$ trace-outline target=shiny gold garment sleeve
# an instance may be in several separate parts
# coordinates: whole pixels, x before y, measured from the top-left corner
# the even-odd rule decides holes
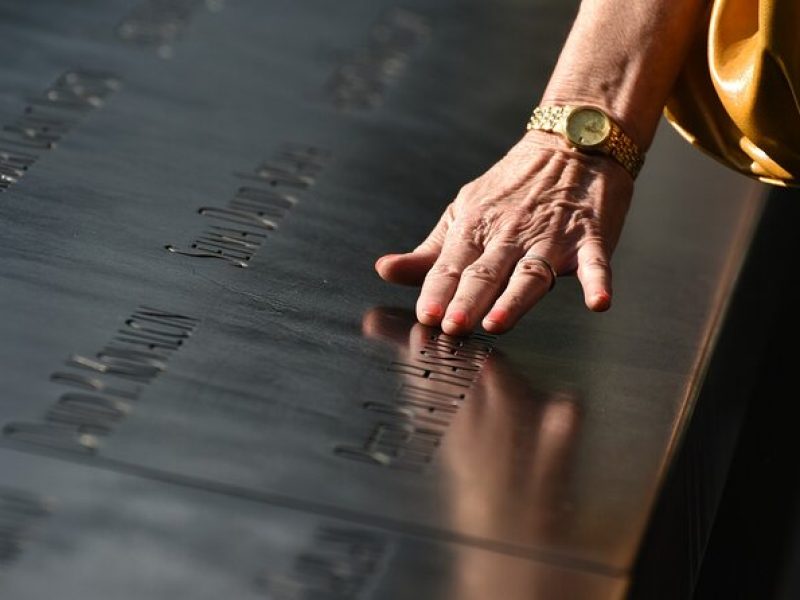
[[[681,134],[693,144],[733,169],[771,184],[800,186],[800,0],[713,0],[707,27],[694,45],[666,107],[665,116]]]

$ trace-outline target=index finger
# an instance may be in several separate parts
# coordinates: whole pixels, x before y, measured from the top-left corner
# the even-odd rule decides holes
[[[425,277],[416,306],[417,317],[419,321],[427,325],[436,326],[440,324],[446,308],[454,296],[464,269],[475,261],[482,253],[483,249],[479,244],[462,233],[464,229],[459,227],[452,227],[447,234],[441,253]]]

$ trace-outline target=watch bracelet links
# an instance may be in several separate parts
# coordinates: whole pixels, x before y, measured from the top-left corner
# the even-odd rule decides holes
[[[644,163],[644,155],[635,143],[621,129],[614,121],[609,118],[611,125],[608,142],[608,153],[624,167],[635,180]],[[556,105],[538,106],[534,109],[526,128],[529,131],[534,129],[549,132],[553,132],[565,116],[573,110],[574,106]]]
[[[554,131],[557,125],[564,116],[565,111],[572,108],[571,106],[551,105],[549,106],[539,106],[535,107],[526,128],[528,130],[536,129],[548,132]]]
[[[641,152],[636,144],[612,121],[612,125],[608,142],[609,154],[625,167],[635,180],[644,164],[644,153]]]

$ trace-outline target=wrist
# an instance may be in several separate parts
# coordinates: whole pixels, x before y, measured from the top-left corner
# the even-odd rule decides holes
[[[633,106],[624,94],[616,94],[610,91],[610,86],[603,84],[597,84],[596,89],[601,90],[599,94],[587,86],[555,85],[551,82],[542,98],[540,104],[544,106],[553,105],[569,105],[574,106],[585,105],[599,108],[609,115],[643,152],[649,148],[655,133],[661,113],[662,107]]]
[[[626,133],[615,119],[604,110],[597,106],[553,104],[537,106],[533,111],[527,125],[527,129],[557,134],[576,150],[584,154],[604,155],[619,163],[635,180],[644,162],[645,154],[632,138]]]
[[[536,152],[543,150],[557,152],[566,157],[581,161],[588,167],[594,170],[603,170],[633,180],[630,172],[624,167],[611,157],[603,154],[586,154],[574,148],[561,134],[539,130],[527,130],[515,147],[530,157]]]
[[[690,46],[703,23],[708,0],[650,0],[639,2],[627,0],[582,0],[578,15],[562,51],[540,104],[583,104],[596,106],[613,118],[643,152],[651,145],[663,108]]]
[[[547,132],[539,130],[527,130],[521,140],[522,145],[531,146],[540,149],[544,148],[571,153],[575,151],[568,141],[560,135],[551,132]]]

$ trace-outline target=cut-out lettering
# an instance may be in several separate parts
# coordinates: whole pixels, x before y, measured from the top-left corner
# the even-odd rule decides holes
[[[240,179],[258,182],[260,187],[254,184],[239,186],[226,206],[202,206],[197,212],[213,222],[190,244],[184,248],[171,244],[165,245],[165,249],[174,254],[190,258],[211,259],[221,260],[233,266],[245,268],[264,244],[269,234],[278,229],[280,223],[298,202],[300,196],[315,184],[314,176],[324,167],[329,153],[311,146],[298,144],[288,144],[279,149],[272,159],[264,161],[251,172],[238,172],[234,175]]]
[[[166,371],[170,355],[182,347],[199,323],[198,319],[179,313],[141,305],[125,322],[110,343],[92,355],[72,354],[65,362],[69,370],[60,370],[51,374],[50,380],[57,384],[67,386],[73,390],[62,394],[47,410],[40,421],[20,421],[7,423],[2,430],[6,439],[16,442],[87,454],[96,453],[98,446],[98,436],[107,436],[129,415],[145,387]]]

